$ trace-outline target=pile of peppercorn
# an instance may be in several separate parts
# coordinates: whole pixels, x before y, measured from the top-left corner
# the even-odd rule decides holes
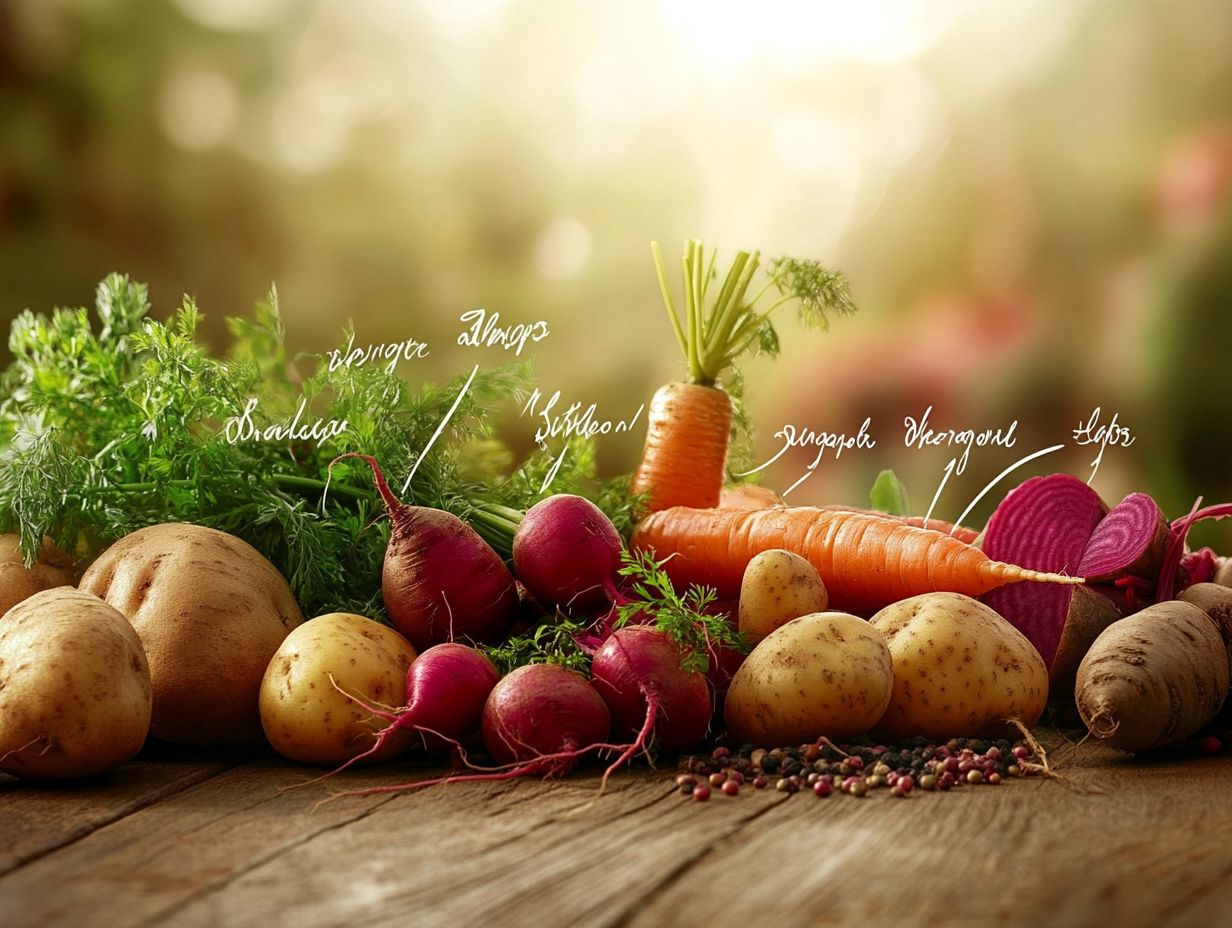
[[[964,785],[999,785],[1005,778],[1027,776],[1037,769],[1033,748],[1025,742],[955,738],[941,745],[917,738],[894,745],[835,745],[826,740],[798,747],[766,749],[747,744],[734,753],[729,747],[718,747],[709,755],[685,757],[676,780],[680,793],[701,802],[709,799],[713,788],[729,796],[738,796],[743,786],[792,793],[807,789],[822,798],[837,792],[860,798],[877,789],[887,789],[892,796],[905,798],[917,790],[944,791]]]

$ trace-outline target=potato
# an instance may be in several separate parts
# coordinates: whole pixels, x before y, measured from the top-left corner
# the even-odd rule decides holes
[[[164,740],[187,744],[260,743],[261,737],[258,695],[267,665],[287,634],[304,620],[284,577],[257,550],[233,535],[191,524],[171,523],[150,526],[124,537],[107,549],[84,573],[79,587],[103,598],[131,621],[149,657],[154,695],[152,734]]]
[[[142,746],[149,728],[152,704],[151,680],[147,660],[136,632],[122,615],[97,597],[67,586],[34,594],[0,616],[0,770],[20,777],[50,779],[82,777],[103,773],[132,759]]]
[[[759,642],[776,629],[797,617],[826,611],[828,604],[827,590],[816,568],[797,554],[781,549],[771,549],[758,554],[749,563],[743,575],[739,599],[738,628],[753,643]]]
[[[1017,629],[989,607],[963,594],[936,592],[912,597],[882,609],[869,620],[883,633],[893,659],[894,687],[891,701],[876,731],[887,740],[921,736],[939,740],[957,736],[996,736],[1014,731],[1004,720],[1016,719],[1029,728],[1039,720],[1048,698],[1048,672],[1038,651]]]
[[[814,741],[820,737],[843,738],[868,731],[882,716],[889,701],[893,683],[891,655],[879,631],[860,618],[842,612],[825,612],[798,617],[772,632],[754,648],[734,676],[726,698],[725,719],[730,734],[738,743],[751,743],[767,747],[796,745]]]
[[[339,687],[370,704],[396,707],[404,704],[407,671],[416,654],[411,644],[394,630],[362,616],[346,613],[334,613],[315,618],[294,630],[279,647],[265,673],[260,692],[260,710],[263,729],[273,748],[286,757],[306,763],[338,765],[373,747],[373,733],[382,723],[331,685],[331,675]],[[407,731],[394,735],[370,760],[376,762],[390,759],[408,747],[414,733]]]
[[[72,559],[53,545],[49,539],[44,539],[38,561],[26,568],[20,550],[20,537],[16,534],[2,534],[0,538],[0,614],[6,612],[16,604],[41,591],[73,584]]]

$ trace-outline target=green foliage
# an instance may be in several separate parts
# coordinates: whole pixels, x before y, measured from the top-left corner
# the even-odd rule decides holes
[[[907,516],[911,514],[911,510],[907,488],[892,470],[886,469],[879,473],[870,492],[870,503],[875,510],[894,516]]]
[[[555,619],[539,626],[523,635],[511,637],[501,645],[482,648],[503,676],[518,667],[530,664],[553,663],[574,671],[585,674],[589,672],[590,658],[578,644],[575,638],[586,633],[586,627],[559,614]]]
[[[32,563],[45,534],[83,560],[125,534],[151,524],[184,520],[228,531],[250,542],[284,572],[307,615],[340,610],[381,617],[380,572],[389,530],[368,469],[351,461],[330,464],[342,452],[359,451],[378,457],[396,491],[459,393],[465,378],[411,388],[382,365],[343,367],[302,376],[285,352],[277,295],[273,289],[249,317],[227,320],[234,342],[223,358],[213,358],[196,339],[201,314],[188,297],[167,322],[152,319],[145,286],[113,273],[98,286],[95,309],[97,332],[86,309],[58,309],[49,315],[21,314],[12,325],[9,342],[15,360],[0,376],[0,530],[20,532],[23,556]],[[493,408],[518,398],[530,380],[526,365],[479,370],[445,431],[424,458],[403,501],[443,509],[470,520],[480,504],[497,501],[506,508],[486,536],[505,555],[521,510],[538,498],[538,484],[528,476],[544,466],[538,454],[508,477],[509,455],[492,433]],[[304,419],[346,420],[347,431],[320,444],[300,441],[226,441],[225,422],[243,411],[250,396],[260,400],[253,417],[258,427],[290,419],[304,402]],[[577,492],[593,463],[593,449],[582,449],[552,488]]]
[[[656,561],[648,552],[624,553],[620,576],[632,581],[629,587],[629,600],[618,607],[618,626],[624,626],[640,615],[651,616],[656,628],[666,633],[680,646],[683,656],[682,667],[689,671],[708,672],[710,656],[721,646],[747,652],[747,644],[724,615],[714,615],[706,610],[718,599],[714,589],[690,585],[683,594],[677,592],[663,567],[664,561]]]

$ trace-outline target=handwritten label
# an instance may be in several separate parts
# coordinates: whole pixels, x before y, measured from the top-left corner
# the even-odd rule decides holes
[[[479,308],[462,313],[458,319],[468,327],[458,336],[457,345],[467,347],[498,347],[520,356],[527,344],[541,341],[550,334],[548,324],[542,320],[529,323],[519,323],[508,326],[500,326],[500,313]]]
[[[541,487],[541,492],[547,489],[558,473],[567,453],[569,439],[576,436],[587,439],[597,436],[630,431],[636,424],[644,412],[645,404],[640,405],[634,414],[629,419],[599,419],[596,403],[583,406],[581,402],[574,401],[561,409],[561,391],[557,390],[545,399],[540,389],[535,387],[521,410],[521,415],[536,416],[543,421],[537,426],[534,437],[536,443],[546,451],[550,439],[558,439],[564,442],[559,455],[554,459]]]
[[[909,448],[923,449],[927,447],[958,446],[964,450],[955,460],[953,472],[958,475],[963,475],[973,448],[994,445],[1006,448],[1013,448],[1017,442],[1015,434],[1019,420],[1014,420],[1005,428],[977,430],[971,429],[958,430],[950,429],[935,430],[929,426],[929,419],[934,407],[930,405],[918,420],[909,416],[904,418],[904,445]]]
[[[1085,423],[1080,421],[1077,428],[1073,430],[1072,436],[1076,445],[1081,446],[1099,445],[1099,451],[1090,463],[1092,469],[1088,484],[1093,480],[1102,462],[1105,451],[1109,446],[1127,448],[1133,445],[1136,439],[1131,430],[1119,424],[1118,414],[1114,413],[1110,422],[1106,425],[1101,424],[1102,408],[1097,405]]]
[[[359,348],[354,347],[354,335],[352,334],[345,350],[333,349],[325,353],[328,360],[328,371],[332,373],[343,367],[361,366],[380,360],[388,361],[384,369],[393,374],[399,361],[428,358],[429,352],[427,344],[411,338],[398,342],[386,343]]]
[[[257,397],[249,397],[242,414],[225,420],[224,437],[231,444],[254,441],[275,441],[280,442],[295,441],[312,442],[319,445],[347,431],[349,426],[347,420],[329,420],[315,419],[310,422],[304,422],[307,403],[307,397],[301,398],[297,411],[291,419],[262,427],[254,423],[253,416],[259,405]]]
[[[746,476],[762,470],[771,465],[791,448],[815,447],[818,451],[801,477],[780,495],[785,497],[811,476],[823,459],[827,451],[832,451],[835,460],[839,460],[845,451],[868,450],[876,447],[877,441],[870,433],[871,421],[870,417],[865,419],[854,435],[821,431],[789,424],[785,425],[774,434],[775,438],[782,441],[782,445],[776,454],[759,466],[738,476]]]

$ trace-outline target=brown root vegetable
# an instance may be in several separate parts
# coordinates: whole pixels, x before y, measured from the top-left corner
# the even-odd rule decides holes
[[[1212,582],[1223,586],[1232,588],[1232,558],[1223,558],[1220,562]]]
[[[41,591],[63,586],[70,586],[74,583],[72,558],[52,544],[50,539],[44,539],[38,560],[29,567],[25,566],[20,549],[20,537],[15,534],[2,534],[0,538],[0,614],[6,612],[16,604]]]
[[[137,754],[147,736],[151,714],[151,680],[145,653],[134,629],[122,615],[97,597],[67,586],[34,594],[0,616],[0,770],[22,778],[65,779],[97,775],[125,763]]]
[[[1198,583],[1187,588],[1179,599],[1192,604],[1203,610],[1215,622],[1228,652],[1230,676],[1232,680],[1232,588],[1215,583]]]
[[[259,691],[268,664],[289,632],[304,620],[285,579],[265,557],[240,538],[212,529],[183,522],[153,525],[126,536],[104,551],[82,576],[80,588],[101,597],[127,617],[137,631],[148,657],[155,696],[151,733],[167,741],[186,744],[217,744],[258,743],[263,740],[259,710]]]
[[[1110,745],[1128,752],[1142,752],[1166,745],[1193,734],[1219,712],[1229,689],[1229,669],[1226,650],[1215,622],[1198,607],[1189,602],[1171,601],[1157,604],[1112,624],[1098,637],[1079,666],[1075,694],[1080,717],[1092,735]]]
[[[1122,618],[1122,613],[1108,596],[1087,586],[1078,586],[1066,589],[1065,594],[1068,604],[1060,639],[1049,669],[1049,696],[1053,711],[1062,719],[1073,722],[1077,720],[1073,697],[1078,668],[1083,658],[1102,632],[1113,623]]]

